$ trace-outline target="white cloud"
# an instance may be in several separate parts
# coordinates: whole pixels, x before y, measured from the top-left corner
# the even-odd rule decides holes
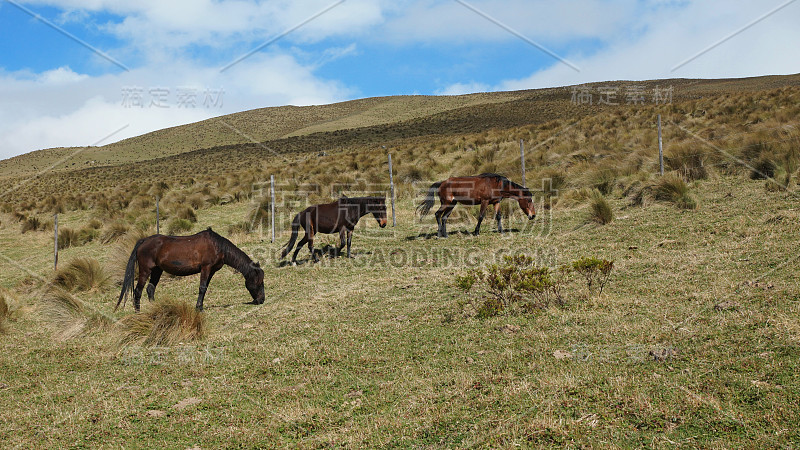
[[[490,86],[482,83],[474,82],[470,82],[468,83],[457,83],[450,85],[443,89],[436,92],[437,95],[458,95],[482,92],[487,92],[492,90]]]
[[[490,90],[515,90],[569,85],[600,81],[661,79],[668,78],[723,78],[800,73],[800,47],[796,45],[800,38],[800,3],[792,4],[737,34],[743,28],[781,4],[770,5],[740,1],[728,2],[723,9],[717,3],[699,1],[671,2],[655,1],[656,8],[642,13],[631,30],[635,30],[635,40],[621,34],[604,42],[603,48],[591,55],[562,55],[581,70],[576,71],[567,65],[557,62],[524,78],[506,80],[493,85]],[[460,83],[442,91],[476,92]],[[674,70],[680,64],[696,56],[691,61]],[[700,55],[705,50],[718,43],[715,47]],[[485,90],[485,86],[475,86],[479,90]],[[719,42],[732,35],[729,40]]]
[[[38,75],[26,72],[0,73],[0,97],[5,98],[0,112],[0,159],[43,148],[90,145],[123,126],[128,126],[104,144],[167,127],[189,123],[215,116],[267,106],[323,104],[344,100],[352,96],[352,91],[339,82],[316,79],[310,67],[303,66],[289,55],[256,55],[237,64],[236,69],[221,73],[217,67],[204,67],[190,61],[175,61],[166,71],[159,67],[144,67],[125,72],[94,77],[75,73],[67,66]],[[178,107],[178,89],[194,89],[196,107]],[[130,101],[131,89],[141,89],[142,108]],[[164,89],[168,91],[160,102],[157,92],[150,94],[150,89]],[[208,106],[204,105],[204,92],[207,88],[211,93]],[[166,107],[153,106],[154,101]]]

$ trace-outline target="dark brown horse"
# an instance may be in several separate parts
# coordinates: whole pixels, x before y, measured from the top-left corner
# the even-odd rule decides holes
[[[360,218],[371,212],[381,227],[386,227],[387,217],[385,198],[381,197],[357,197],[351,198],[343,197],[336,201],[329,203],[311,206],[296,215],[291,225],[292,229],[291,237],[281,254],[281,258],[286,257],[291,250],[295,243],[300,226],[305,230],[305,235],[298,244],[292,258],[292,263],[296,262],[297,254],[306,242],[313,259],[316,263],[318,258],[313,249],[314,237],[316,233],[334,234],[338,232],[340,236],[340,244],[338,251],[347,245],[347,257],[350,258],[350,253],[352,233]]]
[[[531,192],[526,188],[500,175],[485,173],[477,176],[459,177],[452,177],[440,182],[435,183],[430,187],[425,199],[417,208],[422,218],[429,212],[435,201],[435,196],[437,192],[441,205],[435,214],[438,226],[438,236],[447,237],[446,225],[447,219],[458,202],[467,205],[481,205],[477,225],[472,235],[478,235],[487,207],[493,204],[497,223],[498,231],[502,233],[501,216],[499,212],[501,200],[505,198],[516,199],[520,207],[530,220],[534,219],[536,215]]]
[[[115,309],[119,307],[128,292],[133,292],[134,308],[138,313],[140,306],[140,300],[145,283],[150,276],[147,288],[148,297],[152,302],[156,288],[163,271],[180,277],[200,273],[200,284],[196,310],[202,311],[204,297],[209,283],[214,274],[224,265],[228,265],[241,273],[245,279],[245,285],[253,299],[253,304],[262,304],[265,298],[263,281],[264,273],[257,262],[252,261],[245,253],[228,240],[209,229],[190,236],[165,236],[160,234],[141,239],[136,244],[128,261],[120,295]],[[139,268],[138,278],[135,288],[133,283],[135,270],[137,264]]]

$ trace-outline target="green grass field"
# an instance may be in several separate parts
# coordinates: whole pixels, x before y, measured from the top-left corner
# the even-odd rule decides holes
[[[479,237],[461,235],[473,222],[453,223],[450,239],[417,238],[435,230],[431,219],[415,224],[409,202],[399,204],[399,226],[380,229],[370,217],[354,233],[354,259],[324,259],[321,264],[277,267],[274,255],[288,235],[282,233],[276,245],[256,236],[241,236],[236,243],[266,263],[267,302],[262,306],[242,304],[249,299],[240,276],[226,268],[213,281],[206,300],[207,335],[204,340],[163,347],[119,347],[116,329],[99,330],[65,341],[54,340],[36,289],[17,297],[24,310],[2,338],[1,403],[5,419],[0,430],[3,446],[288,446],[510,446],[514,445],[663,446],[788,446],[797,441],[799,305],[796,281],[797,201],[795,195],[767,193],[758,182],[726,177],[696,184],[700,208],[687,212],[663,203],[640,209],[614,199],[615,220],[607,226],[585,225],[585,206],[542,214],[534,226],[516,214],[507,226],[518,230],[501,237],[487,223]],[[615,270],[602,296],[588,298],[578,289],[570,292],[565,306],[480,320],[465,314],[454,278],[473,265],[499,261],[499,255],[524,252],[554,265],[592,254],[615,260]],[[40,231],[17,253],[2,252],[44,278],[51,255],[47,237]],[[163,281],[156,294],[194,304],[197,276]],[[77,295],[93,307],[116,318],[131,314],[130,304],[122,312],[112,313],[117,291],[113,286],[100,292]],[[108,264],[109,249],[95,243],[62,252],[62,260],[89,254]],[[226,210],[201,212],[199,223],[214,225],[223,221]],[[655,361],[650,352],[673,348],[676,354],[664,361]],[[4,242],[18,241],[17,230],[4,227],[0,234]],[[541,225],[551,216],[552,228]],[[725,301],[729,309],[714,309]]]
[[[474,103],[447,113],[424,98],[370,100],[328,108],[338,114],[324,122],[303,122],[309,133],[285,138],[278,156],[218,138],[230,147],[202,148],[136,164],[121,153],[119,163],[87,170],[65,170],[28,180],[25,170],[0,180],[0,356],[0,448],[85,447],[550,447],[617,447],[788,448],[800,441],[800,290],[797,285],[800,226],[797,116],[800,94],[795,77],[681,82],[685,89],[672,105],[587,109],[572,117],[568,90],[545,105],[554,118],[522,124],[498,111],[515,101]],[[128,342],[133,305],[114,312],[125,262],[137,235],[154,233],[154,196],[161,197],[162,227],[182,214],[197,216],[184,235],[212,227],[260,262],[265,271],[266,303],[252,306],[242,276],[225,267],[213,279],[205,299],[204,336],[155,345]],[[396,227],[379,228],[371,216],[364,217],[353,235],[353,259],[327,257],[313,265],[305,248],[296,267],[278,260],[293,215],[304,206],[344,192],[352,196],[386,190],[386,153],[376,142],[391,137],[398,197]],[[565,289],[565,304],[530,309],[513,308],[493,317],[477,318],[474,307],[488,295],[479,285],[466,293],[456,285],[459,276],[521,253],[551,268],[590,256],[615,261],[603,294],[591,294],[577,277]],[[466,234],[475,226],[475,210],[458,206],[449,223],[450,238],[436,238],[433,214],[420,221],[413,210],[430,183],[450,175],[497,171],[519,180],[518,141],[527,141],[527,182],[536,192],[538,216],[530,223],[510,199],[504,209],[506,234],[496,234],[494,221],[486,217],[479,237]],[[49,221],[57,211],[60,231],[73,230],[77,243],[59,251],[59,268],[79,258],[96,259],[109,279],[93,289],[74,292],[68,307],[53,301],[53,230]],[[278,235],[275,243],[249,216],[269,175],[278,174]],[[200,277],[162,278],[155,298],[194,306]],[[662,193],[655,155],[654,114],[664,113],[667,172],[677,197]],[[386,109],[411,100],[434,115],[380,122]],[[600,226],[591,211],[598,198],[609,204],[613,219]],[[555,93],[546,90],[506,95],[541,99]],[[337,244],[336,236],[317,236],[316,248]],[[115,226],[127,234],[103,243]],[[33,231],[20,232],[34,218],[40,221]],[[36,154],[14,162],[33,165]],[[156,307],[144,299],[145,313]]]

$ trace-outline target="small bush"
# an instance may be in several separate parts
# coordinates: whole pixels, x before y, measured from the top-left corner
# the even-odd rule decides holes
[[[167,225],[167,233],[171,235],[177,235],[175,234],[186,232],[191,230],[193,225],[189,220],[178,218],[171,218]]]
[[[477,280],[476,273],[470,272],[465,275],[456,277],[456,285],[460,288],[465,291],[469,291]]]
[[[577,260],[572,263],[572,269],[579,274],[583,276],[586,281],[590,295],[597,290],[597,294],[600,295],[610,276],[614,262],[609,260],[601,259],[594,257],[587,257]]]
[[[522,255],[512,257],[506,256],[503,265],[491,264],[484,270],[478,270],[456,277],[456,285],[465,291],[470,291],[475,284],[479,282],[488,297],[480,300],[476,308],[476,316],[483,318],[497,315],[518,305],[525,311],[545,307],[554,301],[560,305],[564,305],[563,290],[569,272],[568,268],[561,268],[555,271],[548,268],[537,266],[532,258]]]
[[[180,342],[188,342],[203,339],[206,328],[204,314],[195,310],[194,306],[184,302],[167,299],[158,301],[150,307],[141,312],[125,317],[118,322],[118,328],[121,332],[120,345],[164,346],[173,345]]]
[[[85,291],[98,291],[102,290],[108,286],[110,277],[106,275],[104,270],[96,259],[85,257],[79,257],[72,260],[65,266],[58,270],[50,284],[68,292]]]

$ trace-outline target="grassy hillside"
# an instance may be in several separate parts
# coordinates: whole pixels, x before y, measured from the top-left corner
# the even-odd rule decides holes
[[[25,178],[5,178],[0,208],[0,405],[6,418],[0,425],[1,446],[258,446],[347,447],[584,446],[787,447],[798,441],[800,333],[797,257],[800,89],[794,76],[743,80],[661,80],[650,85],[676,85],[672,104],[573,105],[569,88],[508,94],[512,99],[379,123],[351,122],[342,115],[332,128],[270,137],[259,145],[231,143],[141,162],[46,174],[17,187]],[[123,266],[137,237],[155,232],[155,196],[161,197],[162,226],[186,235],[213,226],[265,266],[266,304],[252,306],[241,276],[225,268],[210,284],[200,337],[190,333],[149,345],[147,317],[132,314],[131,305],[114,312]],[[397,227],[380,228],[367,216],[353,234],[354,259],[324,257],[320,264],[307,264],[308,250],[300,251],[301,265],[287,267],[277,259],[292,216],[304,206],[345,192],[349,195],[386,192],[386,151],[392,151],[397,187]],[[535,191],[538,216],[530,223],[510,200],[502,208],[507,233],[499,236],[488,219],[478,237],[466,234],[475,225],[475,208],[456,207],[448,239],[435,239],[435,219],[415,216],[414,208],[431,182],[456,174],[498,172],[520,180],[519,139],[526,141],[526,184]],[[520,253],[551,269],[590,256],[614,261],[608,284],[598,295],[576,274],[563,286],[563,303],[523,304],[490,314],[478,313],[491,295],[480,282],[467,292],[458,287],[458,277]],[[60,268],[83,257],[100,263],[87,289],[52,269],[52,214],[56,211],[63,237]],[[156,298],[193,306],[199,285],[196,277],[162,279]],[[271,243],[258,210],[269,209],[262,186],[272,173],[277,179],[278,242]],[[656,115],[662,114],[667,176],[658,177]],[[321,236],[316,247],[336,244],[334,236]],[[67,297],[52,287],[55,280],[73,291]],[[597,220],[604,203],[611,210],[609,220]],[[145,314],[160,306],[144,301]]]
[[[40,150],[0,162],[0,177],[11,177],[38,173],[42,171],[72,171],[98,166],[119,165],[172,156],[201,149],[220,147],[241,146],[315,134],[323,138],[327,133],[364,128],[378,130],[393,129],[397,124],[409,126],[418,134],[452,134],[482,131],[494,128],[544,122],[554,119],[597,113],[596,109],[583,105],[577,109],[572,103],[572,87],[523,91],[474,94],[457,96],[404,96],[369,98],[334,104],[302,107],[288,106],[258,109],[224,116],[182,126],[169,128],[99,147],[83,147]],[[728,80],[695,80],[679,79],[636,82],[619,81],[586,85],[593,88],[613,86],[619,88],[618,102],[624,103],[626,89],[631,86],[641,87],[650,103],[654,87],[673,87],[675,100],[698,98],[702,96],[761,91],[800,84],[800,75]],[[323,142],[317,146],[324,149],[327,145]]]

